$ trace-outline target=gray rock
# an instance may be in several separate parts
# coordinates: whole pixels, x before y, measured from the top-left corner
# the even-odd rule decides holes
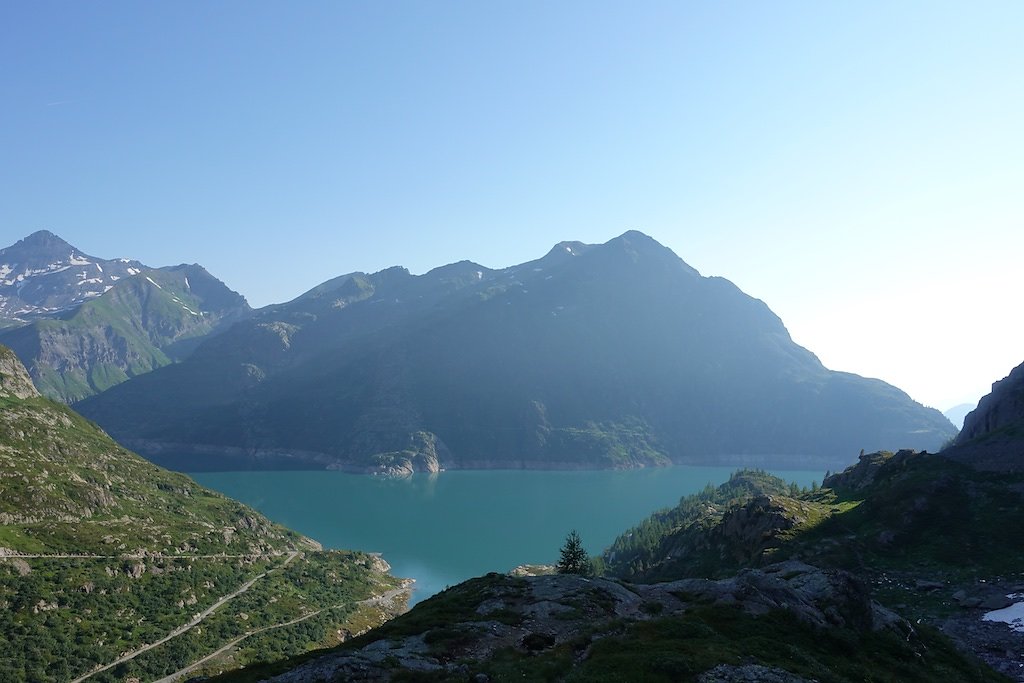
[[[998,610],[1008,607],[1013,604],[1014,601],[1004,595],[998,594],[994,594],[984,598],[980,604],[980,608],[987,610]]]
[[[698,683],[815,683],[815,679],[807,679],[779,668],[756,665],[735,666],[722,664],[701,674],[698,678]]]

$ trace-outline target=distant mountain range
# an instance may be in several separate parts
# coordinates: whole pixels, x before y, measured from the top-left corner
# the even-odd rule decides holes
[[[962,404],[959,404],[942,412],[943,414],[955,426],[959,427],[963,425],[966,415],[976,408],[976,404],[971,404],[966,403]]]
[[[776,314],[725,279],[703,276],[649,236],[632,231],[601,245],[561,242],[541,259],[498,271],[462,261],[416,276],[397,266],[374,274],[354,273],[330,280],[289,303],[267,307],[201,345],[183,361],[127,381],[79,404],[82,412],[147,456],[177,468],[326,467],[385,472],[435,471],[440,468],[606,468],[704,462],[822,468],[843,466],[861,450],[908,447],[935,450],[956,431],[946,418],[884,382],[826,369],[812,353],[794,343]]]
[[[196,264],[153,269],[129,259],[103,260],[87,255],[51,233],[41,230],[0,252],[0,303],[0,314],[7,329],[0,333],[0,342],[12,348],[27,366],[37,386],[44,395],[66,402],[78,401],[132,377],[184,358],[203,339],[252,314],[246,300]]]

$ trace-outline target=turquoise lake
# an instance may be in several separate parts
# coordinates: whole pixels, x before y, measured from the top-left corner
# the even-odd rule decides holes
[[[396,575],[416,579],[413,603],[466,579],[492,571],[505,572],[522,563],[554,563],[568,531],[576,528],[590,554],[598,554],[618,535],[658,509],[674,506],[680,497],[700,490],[708,483],[718,484],[727,480],[734,467],[677,467],[620,471],[453,471],[395,479],[329,471],[206,472],[189,475],[200,483],[249,504],[273,520],[319,541],[327,548],[348,548],[382,553]],[[784,479],[805,486],[822,479],[823,471],[773,471]]]

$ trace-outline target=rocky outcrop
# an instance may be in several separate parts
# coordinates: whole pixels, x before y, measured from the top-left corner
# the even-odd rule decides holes
[[[417,607],[391,624],[392,631],[404,634],[396,637],[387,627],[370,633],[359,645],[313,659],[284,674],[268,678],[277,682],[322,681],[387,681],[400,672],[430,672],[437,676],[471,680],[473,665],[483,663],[500,651],[525,656],[550,651],[578,640],[581,633],[592,633],[589,646],[579,654],[577,664],[586,661],[589,649],[603,638],[615,636],[630,624],[682,615],[699,605],[738,610],[754,618],[781,611],[812,628],[838,628],[858,632],[890,631],[904,641],[915,636],[911,624],[871,600],[865,586],[847,572],[823,570],[792,560],[757,570],[747,570],[723,581],[692,579],[649,585],[628,585],[608,580],[568,575],[554,575],[518,578],[493,574],[461,584]],[[802,680],[781,669],[752,664],[744,667],[716,667],[703,674],[706,681],[776,680],[795,683]],[[424,620],[425,614],[438,609],[449,618],[443,621]],[[756,673],[770,671],[775,678],[749,678]],[[423,624],[421,629],[406,629],[405,622]],[[485,673],[477,675],[478,680],[490,680]]]
[[[870,453],[861,453],[857,463],[841,472],[826,477],[823,481],[824,487],[840,490],[853,491],[862,491],[871,487],[876,481],[883,469],[888,466],[891,472],[905,463],[910,458],[927,456],[928,454],[910,450],[901,450],[894,454],[888,451],[882,451]]]
[[[39,395],[33,384],[28,372],[11,349],[0,345],[0,397],[6,396],[22,399],[34,397]]]

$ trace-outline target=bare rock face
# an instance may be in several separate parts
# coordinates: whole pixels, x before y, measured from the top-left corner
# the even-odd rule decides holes
[[[39,396],[26,369],[14,353],[8,347],[0,346],[0,397],[12,397],[23,399]]]
[[[981,399],[977,408],[965,418],[964,426],[957,439],[957,444],[962,444],[1024,421],[1024,363],[1013,369],[1007,377],[993,384],[991,393]]]
[[[1012,370],[1007,377],[993,384],[991,393],[982,398],[977,408],[966,416],[963,427],[953,446],[943,451],[943,455],[978,469],[1005,472],[1024,472],[1024,363]]]

